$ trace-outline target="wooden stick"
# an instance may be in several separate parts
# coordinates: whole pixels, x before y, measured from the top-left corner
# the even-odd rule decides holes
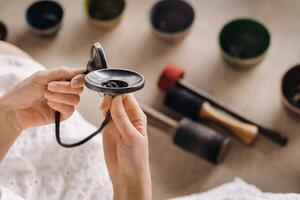
[[[207,119],[222,125],[230,130],[239,140],[245,144],[249,145],[253,143],[257,139],[258,135],[259,132],[257,127],[251,124],[245,123],[233,118],[232,117],[221,112],[215,108],[208,102],[203,102],[202,107],[199,111],[199,117]]]
[[[178,122],[171,118],[165,115],[150,107],[144,104],[140,103],[139,103],[142,109],[145,113],[147,115],[147,119],[150,124],[162,130],[166,131],[169,135],[173,137],[175,131],[177,126],[178,126]]]

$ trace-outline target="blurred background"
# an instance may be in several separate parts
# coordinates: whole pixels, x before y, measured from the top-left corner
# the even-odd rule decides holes
[[[56,36],[48,38],[36,36],[31,32],[26,24],[25,17],[26,8],[34,1],[28,0],[0,0],[0,20],[5,23],[8,29],[7,41],[16,45],[27,52],[35,59],[47,68],[66,66],[74,68],[85,67],[89,57],[89,50],[92,43],[99,41],[104,47],[109,67],[119,67],[132,69],[144,75],[146,79],[146,84],[144,89],[136,93],[138,100],[174,118],[178,119],[182,117],[163,105],[164,93],[159,90],[156,83],[161,72],[166,64],[174,63],[184,68],[186,73],[185,80],[206,91],[230,107],[248,118],[273,129],[280,131],[289,138],[289,144],[285,147],[281,147],[261,137],[253,146],[248,147],[233,139],[230,151],[223,163],[219,165],[213,165],[206,161],[182,150],[172,144],[172,140],[167,134],[153,126],[149,126],[150,158],[153,183],[153,199],[162,199],[204,191],[231,180],[237,176],[267,192],[299,192],[300,178],[300,130],[299,119],[289,114],[282,104],[280,90],[280,81],[285,71],[300,62],[300,28],[299,24],[300,12],[300,0],[208,0],[186,0],[193,6],[195,13],[195,20],[187,37],[180,41],[173,43],[166,43],[159,39],[153,34],[149,20],[149,12],[156,0],[127,0],[122,19],[118,25],[110,29],[105,29],[92,25],[88,20],[83,8],[84,1],[62,0],[58,1],[64,9],[64,15],[62,27]],[[229,21],[241,17],[250,17],[263,23],[271,33],[271,43],[265,59],[259,65],[247,70],[242,70],[231,67],[221,59],[218,41],[218,36],[222,27]],[[83,94],[78,110],[89,121],[97,126],[101,123],[102,117],[98,110],[99,105],[102,99],[98,94],[86,89]]]

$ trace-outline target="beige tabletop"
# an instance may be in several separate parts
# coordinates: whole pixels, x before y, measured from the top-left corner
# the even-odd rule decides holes
[[[283,148],[276,145],[262,137],[251,147],[245,147],[234,139],[228,156],[221,165],[215,166],[195,156],[185,152],[173,145],[170,137],[163,132],[149,126],[151,168],[153,181],[153,193],[154,199],[163,199],[207,190],[232,179],[237,176],[267,192],[300,192],[300,120],[289,115],[282,105],[280,93],[280,79],[286,70],[300,61],[300,28],[299,24],[300,12],[300,0],[294,0],[189,0],[196,10],[196,18],[190,34],[185,40],[172,45],[164,43],[153,36],[148,20],[149,10],[154,0],[127,0],[127,5],[123,19],[119,25],[112,30],[104,31],[88,23],[82,9],[83,1],[61,0],[65,13],[63,27],[57,36],[53,38],[41,38],[34,35],[27,29],[24,18],[25,9],[32,2],[28,0],[0,0],[0,19],[6,23],[9,29],[8,41],[15,44],[31,54],[38,61],[49,68],[63,65],[73,67],[84,67],[89,57],[89,48],[91,43],[100,41],[105,49],[109,65],[115,67],[124,67],[133,69],[145,75],[146,81],[145,89],[135,94],[140,101],[146,103],[173,117],[176,114],[162,105],[163,93],[158,90],[156,84],[157,78],[166,63],[175,63],[183,67],[186,72],[186,80],[215,96],[233,109],[255,121],[284,133],[290,140],[288,146]],[[219,29],[229,20],[243,16],[255,18],[266,24],[271,32],[272,39],[270,48],[266,58],[261,64],[250,70],[242,71],[234,69],[226,65],[220,57],[217,40]],[[79,109],[85,118],[97,125],[100,123],[101,116],[96,109],[101,101],[98,95],[85,89]]]

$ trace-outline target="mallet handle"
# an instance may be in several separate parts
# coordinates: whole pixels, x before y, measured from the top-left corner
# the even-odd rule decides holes
[[[142,109],[146,115],[147,117],[148,122],[154,126],[160,128],[160,129],[165,131],[172,136],[173,136],[176,129],[178,125],[178,122],[157,111],[149,106],[145,105],[146,104],[139,103]]]
[[[221,112],[215,108],[208,102],[204,102],[201,107],[199,111],[199,117],[207,119],[222,125],[230,130],[239,140],[245,144],[249,145],[253,143],[256,139],[258,136],[259,131],[257,127],[251,124],[245,123],[238,120],[222,112]]]

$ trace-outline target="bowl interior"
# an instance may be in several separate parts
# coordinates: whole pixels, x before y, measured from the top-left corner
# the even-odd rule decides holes
[[[134,92],[143,88],[144,84],[144,77],[136,72],[128,70],[118,69],[113,69],[109,68],[111,69],[105,69],[97,70],[87,74],[85,78],[85,84],[89,89],[106,94],[111,94],[115,95],[127,93]]]
[[[37,2],[32,4],[28,9],[26,15],[27,21],[29,25],[37,29],[44,30],[44,29],[48,29],[54,27],[60,23],[63,17],[63,10],[61,6],[57,3],[53,1],[39,1]]]
[[[231,56],[243,59],[252,58],[256,57],[260,55],[265,52],[268,48],[270,43],[270,35],[267,29],[263,25],[256,21],[249,19],[239,19],[228,23],[221,30],[219,39],[220,45],[223,50],[224,51]]]
[[[125,0],[86,0],[86,6],[89,16],[94,19],[103,20],[109,20],[113,19],[118,16],[122,13],[125,7]]]
[[[7,36],[7,29],[5,25],[1,22],[0,23],[0,40],[5,40]]]
[[[284,76],[283,76],[281,88],[282,89],[282,93],[287,101],[292,105],[296,107],[296,108],[300,110],[300,65],[297,65],[286,72]]]
[[[170,33],[174,33],[182,31],[190,27],[193,22],[194,18],[194,11],[192,7],[187,2],[180,0],[162,0],[155,4],[152,8],[150,15],[150,19],[153,27],[161,32]]]

